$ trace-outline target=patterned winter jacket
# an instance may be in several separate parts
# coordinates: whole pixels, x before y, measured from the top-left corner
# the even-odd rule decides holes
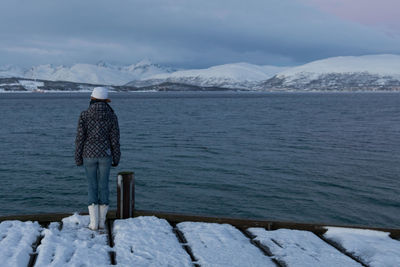
[[[76,147],[75,152],[75,157],[76,165],[81,166],[83,163],[83,158],[94,158],[111,156],[113,165],[118,165],[120,158],[120,145],[119,140],[120,138],[118,120],[116,115],[110,106],[104,102],[95,102],[89,106],[88,110],[82,112],[79,119],[75,144]]]

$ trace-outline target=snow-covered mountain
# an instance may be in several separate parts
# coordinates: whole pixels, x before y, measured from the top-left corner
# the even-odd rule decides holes
[[[202,69],[182,70],[170,73],[166,73],[158,74],[132,81],[127,84],[129,86],[143,87],[144,86],[152,86],[167,82],[168,83],[176,83],[200,86],[205,87],[216,87],[238,89],[251,89],[262,81],[264,81],[272,77],[276,74],[288,68],[286,67],[281,67],[265,65],[263,66],[255,65],[247,63],[235,63],[231,64],[227,64],[210,67],[211,68]]]
[[[152,64],[149,60],[142,60],[139,63],[127,66],[121,66],[109,64],[104,62],[100,62],[96,65],[90,64],[77,64],[70,66],[55,66],[50,64],[31,67],[30,69],[25,70],[9,66],[7,67],[0,68],[0,77],[16,77],[32,79],[37,79],[53,81],[65,81],[79,83],[84,83],[108,85],[122,85],[135,79],[143,79],[158,74],[171,72],[171,70],[156,64]]]
[[[33,67],[27,70],[10,66],[0,67],[0,89],[5,91],[24,90],[31,90],[33,87],[26,84],[37,84],[30,82],[20,82],[21,78],[36,82],[43,82],[43,85],[36,85],[41,90],[89,90],[95,85],[109,85],[116,91],[149,90],[183,90],[186,84],[188,90],[214,90],[237,89],[269,91],[328,91],[337,90],[344,91],[361,90],[366,91],[383,90],[400,91],[400,55],[370,55],[355,57],[351,56],[330,58],[314,61],[300,66],[292,67],[262,66],[245,63],[237,63],[214,66],[206,69],[197,69],[173,71],[167,68],[154,64],[147,60],[128,66],[121,66],[100,62],[96,65],[86,64],[78,64],[68,67],[64,66],[42,65]]]
[[[6,65],[4,66],[0,66],[0,78],[18,77],[23,77],[25,72],[26,71],[22,68],[16,66]]]
[[[357,56],[335,57],[314,61],[310,63],[296,67],[290,68],[279,73],[261,84],[257,89],[270,90],[344,90],[400,90],[400,55],[369,55],[367,56]]]

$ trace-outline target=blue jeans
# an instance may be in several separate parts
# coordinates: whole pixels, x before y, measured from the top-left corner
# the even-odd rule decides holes
[[[109,205],[109,189],[108,184],[111,165],[112,161],[111,157],[106,157],[102,158],[83,158],[83,163],[85,170],[88,182],[88,205],[94,204],[105,205]]]

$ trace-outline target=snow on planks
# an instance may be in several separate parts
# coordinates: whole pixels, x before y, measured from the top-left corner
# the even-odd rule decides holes
[[[36,262],[35,267],[42,266],[100,266],[110,266],[108,253],[111,249],[107,244],[107,235],[88,229],[87,226],[89,222],[89,216],[83,216],[76,214],[73,215],[63,219],[62,230],[59,230],[59,222],[51,223],[48,229],[43,230],[44,237],[37,249],[38,255]]]
[[[208,223],[196,222],[183,222],[176,225],[184,235],[192,251],[200,266],[276,266],[270,258],[266,256],[255,246],[251,244],[250,240],[246,237],[237,229],[231,225],[227,224]]]
[[[176,237],[171,226],[166,220],[157,218],[152,215],[147,217],[139,217],[122,220],[115,220],[113,228],[114,242],[114,247],[116,254],[116,260],[118,265],[135,266],[172,266],[176,267],[185,266],[192,266],[192,262],[190,257],[183,248]]]
[[[343,254],[311,232],[298,230],[282,229],[271,231],[267,231],[263,228],[249,228],[248,231],[255,236],[254,240],[258,241],[263,245],[267,247],[277,260],[285,266],[319,266],[323,267],[334,266],[362,266],[362,265]]]
[[[51,223],[45,230],[37,222],[5,221],[0,224],[0,266],[27,266],[32,252],[32,244],[40,241],[35,256],[31,257],[32,263],[36,260],[35,266],[111,266],[109,252],[116,252],[117,266],[191,266],[196,263],[202,266],[274,266],[273,259],[285,266],[360,266],[360,264],[341,252],[342,251],[368,266],[400,266],[400,241],[390,238],[388,233],[370,230],[332,227],[327,227],[328,231],[324,235],[323,240],[311,232],[305,231],[282,229],[267,232],[264,228],[249,228],[247,232],[256,237],[253,239],[265,246],[273,256],[269,257],[263,254],[240,230],[229,224],[224,224],[197,222],[180,222],[177,226],[180,239],[194,256],[193,261],[182,246],[168,221],[151,216],[131,218],[114,222],[113,233],[115,245],[112,249],[107,243],[107,233],[92,231],[87,228],[89,217],[75,214],[62,220],[62,230],[58,222]],[[327,242],[335,245],[339,250],[331,246]]]
[[[0,224],[0,266],[27,266],[30,258],[30,253],[33,253],[32,245],[40,234],[40,232],[42,229],[37,222],[5,221]]]
[[[358,259],[364,264],[372,267],[377,266],[400,266],[400,241],[389,238],[389,233],[378,231],[362,229],[358,229],[335,227],[325,227],[329,230],[324,235],[324,237],[338,245]]]

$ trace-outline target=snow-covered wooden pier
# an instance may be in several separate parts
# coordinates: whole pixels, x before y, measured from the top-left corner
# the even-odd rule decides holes
[[[224,218],[206,217],[139,211],[135,211],[135,218],[116,219],[115,210],[108,213],[107,228],[103,231],[92,231],[87,228],[89,221],[88,215],[66,214],[33,215],[0,217],[0,266],[146,266],[400,266],[400,229],[376,229],[354,228],[257,220],[247,220]]]

